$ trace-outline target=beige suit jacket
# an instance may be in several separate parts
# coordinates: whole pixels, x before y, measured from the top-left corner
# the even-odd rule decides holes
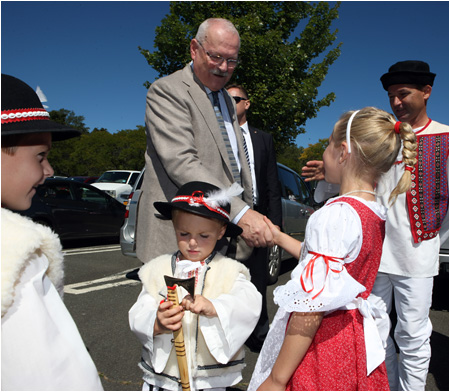
[[[145,155],[146,168],[141,197],[139,202],[136,241],[137,256],[144,263],[162,254],[174,252],[177,248],[172,222],[161,220],[156,216],[157,212],[153,205],[154,201],[171,201],[180,186],[191,181],[204,181],[220,187],[229,187],[233,182],[231,167],[227,152],[212,105],[201,82],[196,78],[189,64],[183,69],[153,83],[147,92],[146,121],[147,149]],[[243,197],[234,197],[231,207],[231,216],[232,220],[246,205],[252,206],[251,176],[243,148],[242,135],[236,116],[235,105],[228,93],[224,91],[225,98],[237,138],[241,168],[242,185],[244,189]],[[246,259],[251,251],[239,236],[236,259],[241,260]],[[219,248],[223,252],[226,245],[222,243]]]

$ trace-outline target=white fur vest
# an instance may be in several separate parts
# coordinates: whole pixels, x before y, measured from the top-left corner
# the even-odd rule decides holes
[[[204,276],[204,282],[198,282],[195,293],[203,295],[209,299],[213,299],[230,292],[240,272],[250,281],[250,275],[248,269],[238,261],[229,258],[217,253],[208,265],[208,269]],[[183,321],[183,329],[190,328],[189,336],[195,337],[195,341],[191,342],[191,347],[196,347],[196,351],[192,358],[193,367],[192,372],[192,378],[223,375],[228,372],[240,371],[245,367],[244,360],[244,351],[242,347],[227,364],[219,364],[208,350],[206,342],[198,326],[198,316],[192,318],[193,322],[188,325]],[[167,254],[156,258],[147,263],[140,269],[139,276],[147,292],[155,298],[159,297],[159,291],[165,286],[164,275],[173,276],[175,259],[172,255]],[[160,375],[176,381],[179,377],[179,373],[175,351],[173,347],[170,356],[164,371]],[[150,365],[151,361],[145,347],[142,354],[145,363],[141,364],[143,370],[154,373]]]
[[[33,220],[3,208],[1,210],[1,287],[2,303],[1,312],[2,318],[14,301],[14,290],[23,270],[30,261],[30,257],[35,253],[39,256],[44,255],[47,257],[49,264],[46,274],[50,279],[62,297],[64,288],[63,283],[63,256],[61,244],[58,236],[49,228],[33,222]]]

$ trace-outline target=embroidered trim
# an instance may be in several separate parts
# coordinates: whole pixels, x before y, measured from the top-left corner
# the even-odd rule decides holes
[[[199,365],[198,364],[197,369],[202,370],[208,370],[225,368],[234,366],[244,364],[244,359],[240,359],[240,360],[229,361],[228,363],[223,364],[217,363],[219,364],[201,366]]]
[[[411,175],[412,186],[411,191],[407,193],[407,203],[410,220],[411,230],[414,242],[417,243],[434,238],[438,235],[442,222],[448,208],[448,187],[446,173],[447,172],[445,157],[448,153],[448,142],[449,138],[448,134],[439,134],[430,136],[425,135],[417,138],[418,146],[418,160],[414,171]]]
[[[30,108],[28,109],[17,109],[1,111],[1,124],[16,122],[28,121],[35,120],[47,120],[51,117],[48,112],[41,108]]]
[[[141,367],[145,372],[145,370],[153,374],[154,375],[156,375],[168,378],[169,379],[180,384],[180,381],[178,377],[175,377],[163,372],[159,373],[156,373],[156,372],[152,366],[146,362],[144,358],[141,357],[141,361],[140,363]]]

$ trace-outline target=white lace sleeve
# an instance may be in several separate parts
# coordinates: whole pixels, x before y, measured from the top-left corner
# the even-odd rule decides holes
[[[356,259],[360,251],[362,243],[362,230],[360,218],[354,209],[346,203],[337,202],[330,204],[331,199],[326,205],[312,215],[307,226],[299,264],[292,272],[290,281],[285,285],[276,288],[273,301],[288,312],[333,311],[353,300],[359,293],[365,291],[365,287],[351,277],[344,265],[350,263]]]
[[[275,363],[281,349],[286,331],[287,322],[288,322],[290,314],[280,308],[279,308],[272,322],[268,333],[254,369],[248,388],[249,391],[255,391],[268,377]]]

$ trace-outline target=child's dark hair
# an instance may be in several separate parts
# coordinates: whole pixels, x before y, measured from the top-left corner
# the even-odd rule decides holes
[[[403,143],[402,160],[405,166],[405,171],[389,198],[389,202],[393,203],[399,194],[406,192],[411,188],[411,171],[416,163],[416,136],[409,124],[402,122],[396,122],[394,116],[382,110],[372,107],[366,107],[357,112],[351,123],[350,140],[352,151],[352,156],[359,161],[358,166],[361,174],[372,174],[377,181],[380,176],[388,171],[394,163]],[[346,140],[347,132],[347,124],[353,112],[344,113],[334,127],[333,140],[335,144],[339,144]]]
[[[27,134],[13,134],[11,135],[2,135],[1,140],[1,150],[5,153],[9,155],[14,155],[17,150],[17,148],[21,143],[21,141],[27,137]]]

